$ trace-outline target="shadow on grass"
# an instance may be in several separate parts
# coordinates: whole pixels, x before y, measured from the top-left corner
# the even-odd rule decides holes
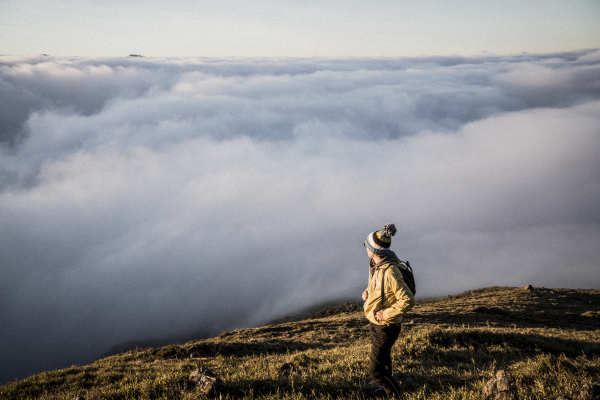
[[[320,397],[333,398],[341,398],[364,399],[368,398],[366,388],[349,382],[346,384],[333,384],[325,379],[319,382],[312,380],[304,380],[301,376],[294,379],[261,379],[257,380],[241,379],[234,382],[227,382],[229,388],[227,392],[232,398],[240,398],[256,396],[265,397],[273,396],[275,398],[286,397],[286,395],[292,397],[301,395],[301,398],[316,398]]]
[[[417,307],[413,316],[415,322],[454,325],[470,325],[479,326],[491,324],[502,326],[516,325],[521,329],[546,327],[551,328],[582,331],[600,329],[600,315],[597,311],[600,303],[600,292],[589,290],[553,289],[537,288],[526,290],[518,288],[493,287],[471,291],[437,300],[424,302],[421,307]]]
[[[317,349],[321,350],[339,347],[339,344],[335,343],[320,342],[316,341],[310,342],[290,340],[276,340],[278,339],[255,343],[244,341],[214,342],[199,343],[189,347],[185,347],[174,345],[156,349],[149,349],[145,350],[145,356],[149,358],[153,358],[157,357],[165,359],[177,358],[181,359],[189,357],[192,353],[196,353],[194,357],[215,357],[219,356],[236,357],[265,355],[270,354],[284,354],[313,349]]]
[[[596,318],[592,318],[584,316],[585,312],[579,313],[571,313],[567,312],[559,313],[549,313],[542,310],[513,311],[500,307],[478,307],[469,312],[448,314],[450,313],[433,313],[421,314],[415,313],[413,316],[416,322],[425,322],[439,324],[480,326],[484,326],[489,324],[508,327],[516,325],[521,329],[546,327],[547,328],[565,329],[583,331],[600,329],[600,319]]]
[[[467,329],[455,330],[436,330],[424,332],[420,335],[406,337],[402,342],[403,351],[412,356],[426,356],[430,358],[451,359],[469,361],[478,352],[490,354],[495,357],[502,354],[509,358],[514,356],[518,358],[524,355],[538,354],[542,353],[557,356],[563,354],[568,357],[576,357],[580,356],[591,357],[600,356],[600,344],[592,341],[556,338],[534,334],[524,334],[517,332],[496,332],[487,330]],[[426,346],[420,345],[424,342]]]

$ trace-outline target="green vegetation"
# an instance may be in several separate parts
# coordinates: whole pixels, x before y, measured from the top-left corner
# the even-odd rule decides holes
[[[394,349],[394,368],[413,374],[413,378],[402,383],[405,399],[480,399],[481,390],[498,369],[505,369],[520,399],[553,399],[576,392],[585,384],[600,381],[600,290],[585,290],[493,287],[420,302],[406,319],[402,334]],[[229,386],[223,399],[366,399],[365,383],[369,346],[367,321],[356,307],[345,305],[327,309],[253,329],[242,329],[224,333],[214,338],[158,348],[138,349],[99,360],[92,364],[39,374],[23,380],[0,386],[0,399],[72,399],[79,394],[87,399],[200,399],[201,395],[187,387],[187,378],[199,365],[209,368]],[[297,368],[288,375],[278,374],[284,363],[293,363]]]

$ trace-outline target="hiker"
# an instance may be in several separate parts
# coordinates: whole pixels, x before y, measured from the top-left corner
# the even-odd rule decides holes
[[[391,239],[397,231],[394,224],[386,224],[382,230],[373,232],[369,234],[364,244],[370,260],[370,275],[368,287],[362,294],[365,315],[370,322],[370,332],[371,346],[368,370],[372,379],[380,385],[387,396],[394,397],[400,397],[399,383],[392,377],[391,350],[401,331],[402,315],[414,307],[415,303],[413,294],[405,282],[399,268],[406,268],[401,262],[394,252],[390,250]],[[373,395],[384,394],[378,389],[380,393],[369,393]]]

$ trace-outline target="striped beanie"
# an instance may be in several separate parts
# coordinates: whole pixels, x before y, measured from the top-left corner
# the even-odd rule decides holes
[[[373,232],[369,234],[364,244],[367,249],[372,253],[381,256],[387,255],[390,250],[389,248],[391,244],[391,237],[394,236],[397,231],[394,224],[386,224],[382,230]]]

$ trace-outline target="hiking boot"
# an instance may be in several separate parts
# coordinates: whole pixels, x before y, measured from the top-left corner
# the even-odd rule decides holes
[[[374,381],[371,377],[367,377],[365,380],[365,385],[367,390],[369,391],[373,391],[382,387]]]

